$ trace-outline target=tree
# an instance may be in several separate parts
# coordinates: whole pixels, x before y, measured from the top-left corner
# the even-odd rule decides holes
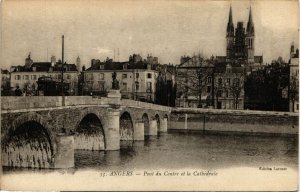
[[[229,88],[233,96],[234,100],[234,105],[235,109],[238,109],[239,99],[241,96],[241,95],[243,88],[243,84],[240,80],[239,78],[235,78],[233,83]]]
[[[167,70],[163,71],[160,68],[159,74],[156,81],[155,102],[157,104],[168,106],[175,106],[176,92],[176,84],[175,86],[172,80],[167,78]]]
[[[200,55],[196,56],[195,55],[192,59],[191,65],[188,71],[187,72],[185,82],[184,80],[185,86],[185,93],[187,97],[187,94],[192,95],[197,97],[198,103],[198,107],[202,107],[202,99],[201,101],[203,91],[206,86],[206,82],[207,78],[210,74],[210,72],[211,68],[206,64],[208,64],[206,60]]]
[[[216,108],[218,108],[219,97],[223,96],[222,95],[222,91],[223,89],[222,85],[216,84],[218,85],[214,85],[214,92],[216,100],[217,106]],[[214,104],[213,106],[215,107]]]
[[[11,91],[10,82],[8,81],[3,81],[1,87],[1,95],[3,96],[7,96],[11,95]]]

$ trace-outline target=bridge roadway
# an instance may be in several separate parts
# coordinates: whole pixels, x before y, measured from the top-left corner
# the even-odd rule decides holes
[[[62,104],[62,97],[40,96],[42,97],[1,97],[1,131],[2,153],[2,165],[6,166],[21,167],[54,168],[66,168],[74,166],[74,149],[91,150],[119,150],[121,145],[127,141],[138,140],[143,140],[145,135],[157,135],[158,132],[167,132],[168,120],[170,117],[171,108],[154,104],[116,98],[108,98],[104,97],[100,98],[87,96],[79,96],[65,97],[64,106]]]

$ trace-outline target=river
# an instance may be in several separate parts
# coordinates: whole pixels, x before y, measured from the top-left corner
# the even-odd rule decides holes
[[[187,168],[196,169],[218,169],[236,167],[255,167],[272,166],[288,167],[296,170],[298,167],[298,136],[292,136],[253,135],[232,134],[224,134],[195,132],[171,132],[156,136],[146,137],[144,141],[126,142],[122,142],[122,148],[118,151],[97,151],[75,150],[75,167],[71,170],[75,172],[79,170],[93,169],[106,171],[111,170],[134,170],[145,169],[149,170],[154,169],[183,169]],[[16,168],[10,168],[4,167],[4,174],[20,172],[50,172],[55,171],[50,169],[38,169]]]

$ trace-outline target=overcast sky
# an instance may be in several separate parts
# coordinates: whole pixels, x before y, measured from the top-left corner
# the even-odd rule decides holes
[[[33,61],[43,61],[50,60],[51,55],[55,55],[57,59],[61,58],[61,35],[65,34],[65,60],[69,63],[75,63],[76,57],[80,56],[82,63],[90,67],[90,59],[95,58],[103,60],[107,57],[114,57],[114,48],[116,55],[115,60],[118,60],[117,52],[119,48],[119,61],[127,61],[130,54],[139,53],[145,58],[148,53],[158,57],[160,63],[171,63],[178,64],[181,56],[200,52],[208,57],[212,55],[225,55],[226,29],[230,4],[232,5],[234,26],[239,21],[243,21],[245,27],[248,20],[249,8],[251,4],[255,31],[255,55],[263,55],[266,63],[281,56],[288,61],[290,46],[293,40],[298,46],[298,1],[195,1],[161,1],[157,0],[129,1],[111,1],[35,0],[6,0],[2,5],[1,68],[7,68],[12,65],[24,65],[24,60],[30,51]]]

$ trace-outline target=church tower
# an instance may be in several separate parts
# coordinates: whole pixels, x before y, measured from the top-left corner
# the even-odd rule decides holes
[[[254,38],[255,40],[254,24],[252,18],[252,16],[251,7],[250,7],[248,23],[247,22],[246,37],[246,42],[247,56],[247,60],[249,64],[254,63]]]
[[[230,5],[229,17],[227,26],[226,41],[227,41],[226,44],[227,44],[226,49],[226,60],[229,61],[234,58],[234,26],[232,18],[232,9]]]

